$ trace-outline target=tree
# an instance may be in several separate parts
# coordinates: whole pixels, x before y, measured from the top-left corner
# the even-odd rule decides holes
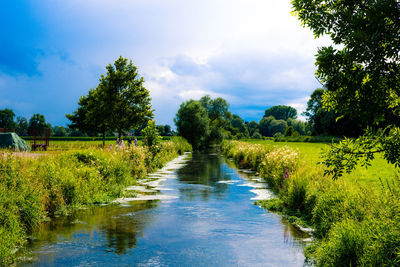
[[[300,120],[293,119],[289,118],[286,122],[287,122],[288,126],[292,126],[294,130],[294,132],[298,132],[301,135],[305,135],[307,132],[309,128],[307,125],[307,123]]]
[[[272,135],[269,131],[269,127],[272,121],[276,119],[272,116],[267,116],[269,117],[263,117],[260,121],[259,125],[260,133],[263,136],[272,136]]]
[[[46,123],[44,115],[38,114],[33,114],[29,121],[29,130],[30,132],[35,131],[37,131],[37,134],[42,135],[44,135],[46,128],[48,128],[48,124]]]
[[[79,101],[79,108],[72,114],[66,114],[67,118],[73,123],[69,126],[86,132],[101,132],[103,136],[103,145],[106,131],[116,130],[120,138],[123,132],[131,129],[135,129],[144,124],[153,117],[150,103],[151,99],[148,91],[144,86],[144,78],[140,77],[137,71],[137,67],[131,62],[121,56],[113,63],[106,66],[107,73],[100,76],[100,82],[96,88],[90,90],[88,96],[82,96]]]
[[[149,92],[144,86],[144,78],[139,76],[136,65],[135,67],[132,62],[121,56],[115,61],[114,65],[107,65],[107,74],[101,76],[98,88],[100,101],[104,104],[104,113],[106,118],[110,123],[111,128],[117,130],[119,137],[121,136],[123,131],[127,131],[132,128],[134,129],[138,127],[142,124],[153,118],[153,113],[151,107],[151,100]]]
[[[2,109],[4,110],[0,110],[0,128],[16,128],[16,124],[14,121],[14,116],[15,116],[14,112],[10,109]]]
[[[208,95],[201,97],[200,101],[201,105],[206,109],[208,117],[210,121],[210,133],[207,142],[208,144],[220,142],[227,137],[227,133],[232,116],[229,110],[229,106],[228,102],[224,99],[220,97],[215,99],[213,99]]]
[[[350,172],[360,159],[366,165],[374,158],[374,154],[382,152],[385,160],[400,165],[400,138],[398,137],[400,120],[400,85],[399,81],[400,73],[400,47],[399,43],[400,29],[400,3],[394,0],[382,1],[355,1],[351,0],[335,1],[328,1],[292,0],[293,8],[302,23],[313,31],[315,36],[319,37],[326,34],[330,36],[335,46],[323,47],[319,50],[316,57],[317,77],[324,85],[327,90],[323,93],[322,100],[324,108],[338,112],[342,115],[360,123],[363,129],[367,129],[364,135],[355,140],[346,139],[328,153],[325,163],[329,168],[328,172],[333,172],[334,176],[340,175],[344,168]]]
[[[285,121],[290,118],[295,119],[297,118],[297,111],[293,107],[282,105],[277,105],[265,110],[264,118],[265,117],[272,116],[277,120],[285,120]]]
[[[81,96],[78,103],[79,107],[71,114],[66,114],[66,117],[72,122],[68,126],[72,129],[80,131],[74,131],[69,134],[71,135],[78,136],[82,135],[82,132],[96,134],[101,132],[103,139],[103,147],[105,144],[105,135],[108,130],[111,130],[111,126],[110,121],[107,117],[109,114],[109,110],[106,110],[105,104],[103,100],[100,96],[100,91],[96,89],[90,89],[87,96]]]
[[[21,136],[28,135],[28,131],[29,125],[27,119],[24,117],[22,117],[18,116],[16,120],[16,130],[17,134]]]
[[[62,126],[57,126],[53,127],[53,134],[54,136],[58,136],[62,137],[67,136],[67,131],[66,127]]]
[[[209,124],[209,120],[206,109],[202,105],[199,101],[193,100],[189,100],[182,103],[174,119],[174,121],[177,127],[178,133],[180,135],[187,139],[194,149],[199,149],[205,147],[210,131]]]
[[[323,97],[325,106],[361,123],[364,128],[368,126],[383,127],[393,123],[398,125],[399,121],[398,111],[400,102],[391,99],[399,99],[400,87],[399,82],[400,68],[399,64],[400,6],[399,2],[394,0],[382,1],[354,1],[350,0],[338,1],[324,1],[292,0],[293,7],[302,23],[313,31],[316,38],[325,34],[330,36],[335,46],[344,46],[341,50],[332,46],[320,48],[316,57],[317,76],[327,89]]]
[[[277,133],[280,132],[278,133],[284,134],[284,131],[285,133],[287,126],[288,128],[286,121],[282,120],[272,120],[269,126],[268,127],[268,131],[271,136],[273,136]]]
[[[258,131],[259,127],[259,125],[256,121],[252,120],[251,122],[245,124],[250,136],[253,136],[256,131]]]
[[[288,126],[285,131],[284,134],[284,136],[292,136],[294,133],[294,128],[292,126]]]

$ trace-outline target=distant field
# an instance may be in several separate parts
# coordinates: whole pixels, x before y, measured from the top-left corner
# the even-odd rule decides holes
[[[50,140],[50,146],[48,147],[48,151],[58,151],[74,149],[94,148],[95,147],[101,148],[102,146],[102,141],[97,140],[95,141],[68,141]],[[106,140],[105,142],[106,148],[110,148],[111,143],[115,149],[116,141],[117,140]],[[26,142],[30,145],[34,141],[30,140],[26,140]],[[142,140],[138,140],[138,145],[142,144]],[[123,140],[126,146],[128,145],[127,140]]]
[[[380,179],[385,182],[394,178],[399,169],[396,169],[394,165],[387,163],[379,154],[378,157],[372,162],[372,166],[368,168],[359,167],[350,174],[344,174],[343,179],[347,179],[364,184],[372,185],[375,187],[380,187],[381,185]],[[251,143],[264,144],[268,144],[278,146],[287,146],[298,149],[302,163],[311,167],[317,167],[319,162],[321,161],[321,152],[325,149],[329,149],[329,145],[324,143],[316,143],[294,142],[275,142],[271,140],[264,140],[252,139],[245,141]]]

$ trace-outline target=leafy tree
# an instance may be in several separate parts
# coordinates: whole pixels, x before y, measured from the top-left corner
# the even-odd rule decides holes
[[[111,129],[111,125],[109,119],[107,119],[108,110],[106,111],[105,104],[103,100],[100,96],[100,91],[96,89],[90,89],[87,96],[81,96],[78,103],[79,107],[71,114],[66,114],[66,116],[72,123],[68,125],[69,128],[77,130],[70,133],[71,136],[81,136],[84,134],[81,132],[96,134],[101,132],[103,139],[103,147],[105,144],[105,136],[107,131]]]
[[[359,122],[362,128],[367,128],[365,135],[353,141],[345,140],[336,146],[327,156],[325,163],[336,174],[340,175],[344,168],[350,172],[359,160],[367,164],[374,158],[374,154],[382,152],[387,161],[399,164],[400,158],[400,141],[398,137],[400,117],[400,85],[399,81],[400,73],[399,57],[400,53],[399,37],[400,33],[400,3],[394,0],[382,1],[354,1],[350,0],[336,1],[326,1],[292,0],[293,8],[302,23],[313,31],[315,36],[329,35],[335,46],[322,47],[316,56],[317,76],[327,89],[322,98],[324,107],[338,112],[342,115]]]
[[[288,126],[289,126],[293,127],[294,131],[299,133],[301,135],[305,135],[307,133],[308,129],[307,123],[300,120],[293,119],[289,118],[287,121]]]
[[[153,117],[150,103],[151,99],[148,91],[144,86],[144,79],[138,75],[137,69],[132,62],[121,56],[113,63],[106,66],[107,74],[101,75],[99,85],[94,89],[90,89],[88,96],[82,96],[79,101],[79,108],[72,114],[66,114],[67,118],[72,122],[69,127],[78,129],[85,132],[101,132],[103,136],[103,145],[106,131],[116,130],[120,138],[122,136],[122,132],[130,129],[134,129],[144,124]]]
[[[16,124],[14,121],[14,116],[15,116],[14,112],[10,109],[2,109],[4,110],[0,110],[0,128],[16,128]]]
[[[103,111],[106,118],[110,123],[111,128],[117,130],[119,137],[121,136],[123,131],[127,131],[132,128],[134,129],[138,127],[142,124],[153,118],[153,113],[151,107],[151,100],[149,92],[144,86],[144,78],[139,76],[136,65],[121,56],[114,62],[114,66],[110,64],[106,66],[107,74],[101,76],[99,85],[97,89],[99,92],[99,99],[104,105],[104,109]]]
[[[336,113],[339,113],[332,110],[328,111],[323,106],[322,99],[323,101],[323,95],[326,90],[322,89],[316,89],[311,95],[307,103],[307,108],[303,115],[307,116],[309,124],[312,130],[312,135],[323,135],[346,136],[359,136],[362,132],[361,124],[357,121],[349,119],[348,116],[341,116]]]
[[[259,124],[255,121],[254,120],[245,124],[250,136],[253,136],[256,131],[258,131],[259,127]]]
[[[284,136],[292,136],[294,134],[294,130],[292,126],[288,126],[290,127],[287,127],[284,133]]]
[[[267,117],[272,116],[277,120],[288,120],[289,118],[296,119],[297,117],[297,111],[293,107],[282,105],[276,105],[278,106],[274,106],[266,110],[265,111],[264,117]]]
[[[22,117],[18,116],[16,120],[16,130],[17,134],[21,136],[28,135],[28,131],[29,125],[27,119],[24,117]]]
[[[234,130],[234,131],[236,134],[236,138],[240,139],[241,138],[247,138],[249,137],[249,133],[244,123],[243,119],[239,116],[235,114],[233,115],[232,116],[231,125]]]
[[[42,135],[44,135],[46,128],[48,128],[48,124],[46,123],[44,115],[38,114],[33,114],[29,121],[29,130],[30,132],[35,131],[37,131],[37,134]]]
[[[280,134],[284,134],[284,131],[285,133],[287,126],[288,128],[286,121],[282,120],[272,120],[269,126],[268,127],[268,132],[272,135],[270,136],[275,136],[275,134],[279,132]]]
[[[194,149],[199,149],[206,146],[206,144],[210,131],[209,124],[209,120],[206,109],[202,105],[199,101],[193,100],[189,100],[181,104],[179,109],[174,120],[177,127],[178,133],[180,135],[187,139]]]
[[[210,133],[207,142],[208,144],[221,142],[225,138],[227,137],[227,133],[232,116],[229,110],[229,106],[228,102],[224,99],[220,97],[215,99],[213,99],[208,95],[201,97],[200,101],[201,105],[207,110],[207,114],[210,121]]]
[[[53,129],[53,134],[54,136],[58,136],[62,137],[67,136],[67,131],[66,127],[62,126],[54,126]]]
[[[269,127],[272,121],[276,119],[272,116],[267,116],[269,117],[263,117],[260,122],[259,124],[260,134],[263,136],[272,136],[273,134],[269,132]]]

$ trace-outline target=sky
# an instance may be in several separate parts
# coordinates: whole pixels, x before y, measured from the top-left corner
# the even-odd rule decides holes
[[[299,114],[304,111],[310,95],[320,85],[315,78],[315,56],[318,48],[328,43],[328,39],[315,39],[309,29],[303,28],[297,18],[291,14],[290,0],[100,0],[74,0],[62,1],[50,0],[32,1],[15,0],[2,3],[0,15],[0,109],[12,108],[17,116],[23,116],[28,119],[35,113],[43,114],[52,125],[65,125],[69,123],[64,114],[75,111],[80,96],[87,95],[89,89],[97,86],[100,75],[106,73],[105,66],[113,62],[121,55],[132,60],[145,80],[145,87],[149,90],[157,124],[168,124],[173,126],[173,120],[181,102],[191,99],[198,99],[207,94],[214,98],[222,97],[229,102],[231,111],[248,121],[261,119],[265,109],[274,105],[289,105],[297,109]]]

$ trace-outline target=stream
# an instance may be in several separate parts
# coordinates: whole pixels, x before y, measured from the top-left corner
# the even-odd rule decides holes
[[[288,223],[280,216],[262,209],[254,204],[254,200],[267,198],[272,195],[267,186],[260,178],[249,171],[235,169],[232,163],[215,153],[194,153],[182,156],[171,162],[164,168],[149,176],[147,180],[141,181],[142,185],[130,189],[142,191],[139,195],[126,199],[119,199],[112,205],[97,206],[75,212],[68,216],[57,217],[50,222],[41,224],[26,246],[27,256],[25,261],[20,262],[18,266],[302,266],[304,262],[303,247],[310,237]]]

